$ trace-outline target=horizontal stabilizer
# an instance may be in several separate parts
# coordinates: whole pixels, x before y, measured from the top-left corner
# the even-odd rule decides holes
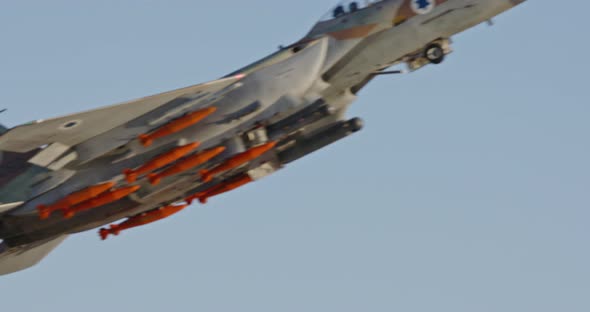
[[[27,245],[11,248],[5,245],[4,243],[0,244],[0,275],[5,275],[26,269],[35,265],[41,261],[44,258],[55,248],[67,238],[67,234],[59,237]]]

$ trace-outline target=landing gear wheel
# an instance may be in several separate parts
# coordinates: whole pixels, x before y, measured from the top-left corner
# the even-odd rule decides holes
[[[445,54],[443,49],[440,44],[435,43],[426,47],[424,51],[424,57],[433,64],[438,64],[442,63],[445,57]]]

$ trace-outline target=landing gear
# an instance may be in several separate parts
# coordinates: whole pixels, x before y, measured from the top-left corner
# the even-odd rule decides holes
[[[433,43],[426,47],[424,51],[424,57],[433,64],[439,64],[443,62],[445,57],[445,53],[442,47],[442,46],[437,43]]]
[[[404,61],[406,62],[408,66],[410,71],[414,71],[419,69],[423,67],[428,64],[439,64],[443,62],[446,55],[452,52],[450,39],[439,39],[428,44],[425,48],[418,51],[407,56]]]

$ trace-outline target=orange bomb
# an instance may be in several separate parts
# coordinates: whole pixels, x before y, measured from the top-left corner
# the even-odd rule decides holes
[[[210,182],[215,175],[225,172],[238,167],[246,163],[259,157],[265,153],[273,148],[278,142],[269,142],[233,156],[221,164],[215,167],[210,170],[200,170],[201,178],[202,182]]]
[[[136,181],[138,175],[142,175],[150,172],[165,166],[183,157],[190,152],[198,147],[201,143],[197,142],[177,147],[154,158],[138,168],[133,170],[131,169],[127,169],[123,172],[125,175],[128,183],[132,183]]]
[[[226,182],[223,182],[209,189],[199,193],[192,195],[185,199],[187,204],[191,204],[193,200],[198,199],[200,203],[205,204],[209,198],[235,189],[254,181],[249,175],[245,174]]]
[[[96,197],[64,210],[63,211],[64,217],[68,219],[73,217],[77,213],[83,211],[89,210],[95,208],[117,201],[135,192],[140,189],[140,186],[127,186],[107,192],[101,194]]]
[[[163,178],[177,174],[198,166],[205,163],[211,159],[215,157],[224,151],[225,147],[221,146],[207,150],[185,158],[181,160],[168,169],[160,173],[156,174],[152,174],[148,175],[148,179],[152,185],[157,185],[161,180]]]
[[[64,210],[70,207],[95,197],[107,191],[113,187],[116,184],[112,182],[107,182],[91,186],[76,192],[70,194],[58,201],[50,205],[40,205],[36,207],[38,211],[40,219],[48,219],[52,212],[59,210]]]
[[[182,205],[172,205],[164,207],[143,213],[129,218],[125,221],[119,224],[112,224],[107,228],[102,228],[99,230],[99,234],[102,240],[104,240],[110,235],[119,235],[121,231],[140,226],[144,225],[166,218],[182,210],[189,205],[184,204]]]
[[[193,112],[187,114],[171,121],[152,132],[148,134],[141,134],[139,137],[140,142],[146,147],[151,145],[154,140],[173,134],[199,122],[205,118],[212,114],[217,110],[216,107],[209,107]]]

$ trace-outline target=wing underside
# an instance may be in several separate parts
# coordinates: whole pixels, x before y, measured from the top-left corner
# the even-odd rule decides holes
[[[73,146],[130,121],[172,101],[183,97],[196,98],[204,100],[219,93],[239,80],[243,76],[235,76],[211,82],[192,86],[163,93],[115,105],[61,117],[37,121],[12,128],[0,137],[0,150],[22,153],[30,151],[41,146],[57,142],[66,146]]]

